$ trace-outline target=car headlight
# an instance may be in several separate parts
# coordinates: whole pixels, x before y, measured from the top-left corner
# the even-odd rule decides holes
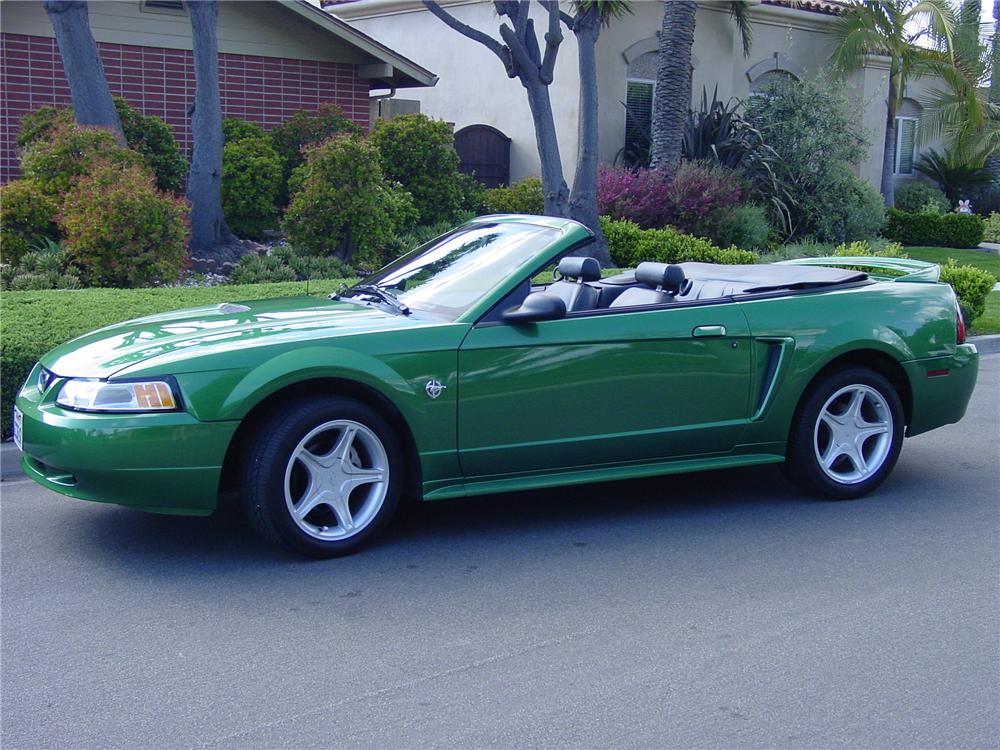
[[[61,388],[56,399],[56,404],[67,408],[86,411],[111,412],[143,412],[174,411],[179,408],[179,400],[171,383],[165,380],[108,382],[96,380],[68,379]]]

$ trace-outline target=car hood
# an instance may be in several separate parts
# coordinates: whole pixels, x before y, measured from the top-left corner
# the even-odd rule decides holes
[[[188,357],[273,343],[304,342],[339,336],[426,326],[428,321],[391,313],[380,308],[348,302],[321,300],[311,297],[301,297],[232,303],[181,310],[135,319],[96,330],[60,345],[42,358],[41,363],[58,376],[106,378],[121,370],[156,357],[172,354]]]

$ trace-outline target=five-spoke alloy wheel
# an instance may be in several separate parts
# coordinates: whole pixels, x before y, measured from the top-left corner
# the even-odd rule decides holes
[[[249,521],[261,535],[312,557],[329,557],[351,552],[382,528],[396,509],[400,492],[400,449],[391,428],[378,413],[356,400],[338,397],[318,397],[293,403],[264,422],[244,459],[241,497]]]
[[[868,493],[881,483],[893,468],[901,446],[904,426],[903,412],[899,397],[890,382],[880,374],[866,368],[851,368],[830,375],[815,385],[805,396],[792,426],[786,466],[792,478],[809,489],[837,499],[852,499]]]

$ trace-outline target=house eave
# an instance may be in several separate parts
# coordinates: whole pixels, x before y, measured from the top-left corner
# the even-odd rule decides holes
[[[280,5],[307,21],[360,50],[374,59],[373,62],[391,66],[392,76],[373,79],[373,87],[400,88],[433,87],[439,80],[438,76],[409,59],[399,54],[335,16],[320,9],[305,0],[280,0]],[[372,65],[371,70],[379,69],[379,65]],[[382,69],[381,75],[388,71]]]

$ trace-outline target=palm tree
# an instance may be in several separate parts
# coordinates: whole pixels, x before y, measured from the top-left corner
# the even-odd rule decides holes
[[[942,53],[937,49],[919,44],[926,38],[937,43],[946,50],[951,50],[955,15],[947,0],[856,0],[835,25],[833,33],[837,41],[837,48],[831,59],[834,71],[842,76],[862,67],[869,55],[881,55],[890,58],[890,67],[881,182],[881,192],[887,206],[894,206],[893,176],[896,140],[896,114],[910,79],[931,71],[932,64],[942,62]]]
[[[690,107],[692,91],[692,69],[691,62],[696,20],[697,4],[694,0],[665,0],[657,63],[657,75],[655,89],[655,107],[653,111],[650,158],[650,167],[669,172],[675,171],[680,162],[683,136]],[[731,15],[739,27],[745,57],[749,54],[753,38],[748,16],[749,2],[745,0],[732,0],[728,2]]]
[[[922,136],[926,139],[943,136],[947,143],[952,161],[979,167],[1000,148],[1000,107],[993,99],[997,94],[993,85],[995,44],[980,36],[980,17],[982,8],[980,0],[965,0],[960,7],[954,29],[950,54],[931,64],[931,70],[944,82],[944,87],[934,87],[922,101],[923,109],[921,120]],[[989,90],[984,86],[991,81]]]

